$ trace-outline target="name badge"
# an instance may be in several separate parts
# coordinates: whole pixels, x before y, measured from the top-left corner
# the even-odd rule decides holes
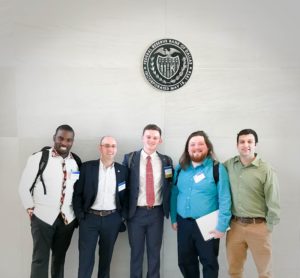
[[[124,190],[126,188],[126,184],[125,181],[118,184],[118,190],[119,192]]]
[[[164,168],[165,178],[172,178],[173,174],[172,176],[172,167],[170,166],[168,166]]]
[[[201,173],[197,174],[193,177],[196,184],[197,183],[198,183],[204,179],[205,179],[205,177],[204,173]]]
[[[71,180],[75,180],[75,181],[79,179],[80,171],[75,171],[71,170],[70,177]]]

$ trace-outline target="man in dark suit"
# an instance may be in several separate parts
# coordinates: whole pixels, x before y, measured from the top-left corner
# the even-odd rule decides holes
[[[91,278],[95,259],[95,249],[99,238],[99,259],[98,278],[110,278],[110,266],[114,245],[119,232],[122,228],[122,217],[126,217],[127,184],[128,172],[127,168],[113,161],[117,151],[117,144],[115,139],[107,135],[101,139],[99,148],[100,154],[100,160],[89,161],[82,164],[80,176],[74,187],[73,204],[75,214],[79,221],[79,263],[78,278]]]
[[[160,253],[162,241],[164,216],[168,218],[169,212],[170,191],[173,171],[172,161],[170,157],[161,154],[157,152],[157,148],[162,141],[161,136],[161,130],[157,125],[149,124],[144,128],[142,137],[143,145],[143,149],[125,155],[123,164],[129,168],[129,200],[128,227],[129,243],[131,248],[130,273],[130,278],[142,278],[142,269],[145,241],[147,250],[148,266],[147,278],[160,278]]]

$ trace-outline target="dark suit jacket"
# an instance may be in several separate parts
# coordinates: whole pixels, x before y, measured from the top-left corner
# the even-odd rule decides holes
[[[141,150],[133,153],[126,154],[124,157],[123,163],[129,170],[129,197],[128,220],[133,216],[136,210],[138,197],[139,193],[139,184],[140,174],[139,176]],[[174,172],[171,158],[165,155],[163,155],[157,152],[157,153],[160,158],[162,162],[162,175],[163,187],[162,191],[163,209],[165,217],[169,218],[170,204],[170,195],[172,183],[172,177],[168,178],[165,178],[165,168],[170,167],[170,165],[172,169],[172,173]]]
[[[83,218],[95,201],[97,194],[98,190],[99,168],[99,160],[94,160],[83,163],[80,169],[80,174],[79,178],[74,185],[74,190],[72,202],[74,211],[76,216],[79,221]],[[116,205],[117,209],[121,215],[125,218],[127,217],[128,197],[128,188],[127,190],[128,182],[128,172],[127,168],[120,164],[115,162],[114,164],[116,176]],[[118,186],[125,182],[126,186],[124,190],[119,191]]]

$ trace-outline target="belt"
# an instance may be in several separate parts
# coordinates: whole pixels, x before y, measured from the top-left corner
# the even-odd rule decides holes
[[[244,217],[232,216],[232,219],[237,222],[248,224],[257,224],[261,223],[266,222],[266,219],[263,217]]]
[[[195,221],[195,218],[189,217],[187,217],[185,218],[178,214],[177,213],[177,218],[181,219],[182,220]]]
[[[111,214],[117,211],[115,210],[117,209],[109,210],[98,210],[90,209],[89,208],[88,213],[94,214],[98,216],[106,216]]]
[[[139,208],[150,210],[155,208],[162,207],[162,205],[157,205],[155,206],[136,206]]]

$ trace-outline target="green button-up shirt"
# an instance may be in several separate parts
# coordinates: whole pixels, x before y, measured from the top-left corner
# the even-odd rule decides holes
[[[228,172],[231,187],[232,199],[232,214],[241,217],[264,217],[266,218],[269,229],[272,230],[273,225],[277,224],[280,219],[279,190],[277,175],[270,165],[263,161],[257,155],[250,165],[244,166],[241,162],[239,156],[234,157],[226,161],[224,164]]]

